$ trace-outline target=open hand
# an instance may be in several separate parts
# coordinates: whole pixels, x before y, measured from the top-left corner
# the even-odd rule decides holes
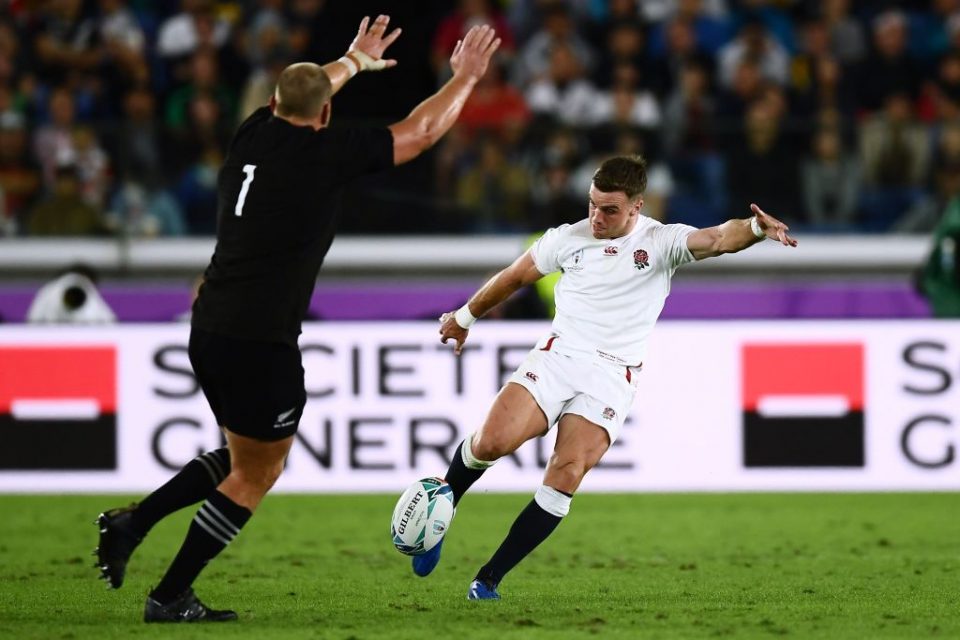
[[[772,216],[763,211],[757,204],[753,203],[749,206],[755,215],[760,228],[765,233],[768,238],[777,240],[785,246],[796,247],[799,242],[787,234],[788,226]]]
[[[462,75],[478,81],[484,74],[491,58],[501,44],[501,39],[496,37],[494,29],[488,25],[473,26],[467,33],[462,40],[458,41],[450,60],[451,67],[455,76]]]
[[[454,352],[457,356],[461,354],[463,345],[467,337],[469,330],[461,327],[456,321],[454,312],[447,312],[440,316],[441,327],[439,332],[442,337],[441,342],[445,345],[450,338],[455,340]]]
[[[389,35],[384,36],[389,23],[390,17],[386,15],[379,15],[370,27],[369,17],[364,17],[360,24],[358,32],[348,51],[359,51],[367,55],[374,61],[380,63],[373,70],[394,67],[398,62],[394,59],[382,59],[384,52],[401,34],[401,28],[396,28]]]

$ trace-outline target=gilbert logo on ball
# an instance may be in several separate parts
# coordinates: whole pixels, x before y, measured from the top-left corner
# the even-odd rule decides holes
[[[425,478],[415,482],[402,494],[395,507],[391,523],[391,536],[394,546],[402,553],[409,555],[419,555],[427,552],[438,544],[448,529],[454,514],[453,495],[450,486],[439,478]]]

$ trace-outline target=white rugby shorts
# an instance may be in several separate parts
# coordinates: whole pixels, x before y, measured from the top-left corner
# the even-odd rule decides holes
[[[611,444],[618,438],[627,414],[633,403],[636,392],[640,367],[627,367],[597,360],[575,358],[538,347],[531,351],[508,381],[522,385],[530,392],[546,416],[549,429],[553,427],[565,413],[577,414],[608,431]]]

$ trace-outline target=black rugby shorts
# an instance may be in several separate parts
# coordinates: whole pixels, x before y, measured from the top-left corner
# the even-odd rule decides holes
[[[291,345],[238,339],[193,328],[189,339],[189,358],[200,386],[219,424],[232,432],[260,440],[271,441],[282,439],[295,434],[306,402],[304,375],[299,348]]]

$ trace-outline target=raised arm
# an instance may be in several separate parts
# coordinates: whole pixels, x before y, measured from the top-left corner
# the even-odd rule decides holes
[[[349,79],[361,71],[378,71],[396,66],[396,59],[382,59],[384,52],[401,34],[401,28],[394,29],[389,35],[385,35],[390,19],[388,15],[379,15],[370,27],[368,17],[364,17],[359,27],[357,35],[344,55],[340,59],[322,66],[330,79],[333,94],[337,93]]]
[[[687,246],[697,260],[740,251],[768,238],[777,240],[785,246],[795,247],[799,243],[787,234],[788,226],[766,213],[757,204],[751,204],[751,208],[755,217],[747,219],[732,219],[718,226],[700,229],[688,235]]]
[[[457,45],[451,57],[453,76],[440,90],[416,107],[407,118],[390,126],[394,141],[394,163],[400,164],[413,159],[435,144],[456,122],[466,101],[478,80],[483,76],[491,58],[501,43],[490,26],[473,26]]]
[[[444,313],[440,318],[441,326],[440,330],[441,342],[445,344],[451,338],[457,342],[454,348],[455,354],[460,354],[470,327],[473,323],[522,287],[531,284],[544,276],[536,267],[530,249],[508,267],[499,272],[484,284],[468,301],[465,305],[455,312]]]

